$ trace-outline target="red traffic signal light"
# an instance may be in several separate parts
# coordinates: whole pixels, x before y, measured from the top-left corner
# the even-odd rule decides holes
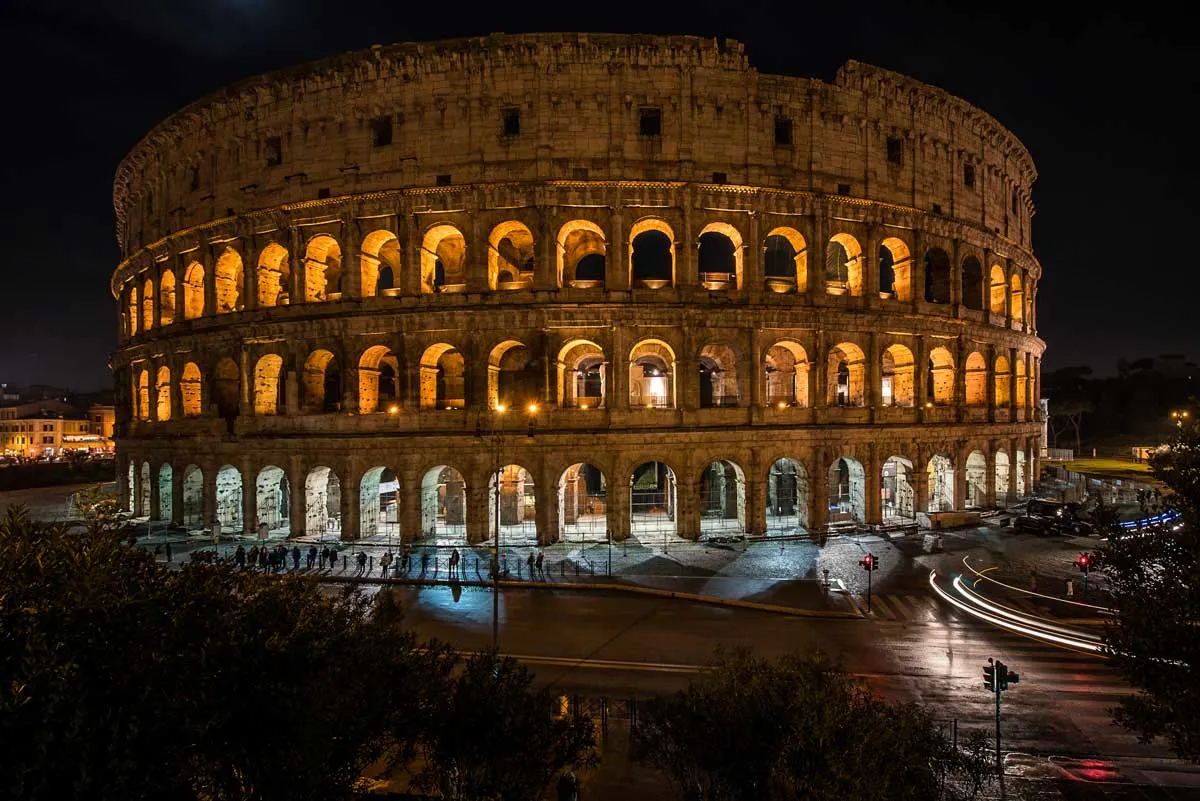
[[[1090,556],[1086,553],[1081,553],[1075,563],[1079,571],[1086,574],[1090,569]]]
[[[867,571],[878,570],[878,562],[877,557],[870,553],[868,553],[859,561],[862,568]]]
[[[992,691],[996,691],[995,668],[993,664],[993,660],[989,657],[988,665],[983,668],[984,685],[987,690]]]

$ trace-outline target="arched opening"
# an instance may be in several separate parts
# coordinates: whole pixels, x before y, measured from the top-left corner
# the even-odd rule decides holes
[[[885,461],[882,468],[881,495],[883,523],[901,523],[915,519],[915,498],[913,465],[909,459],[899,456],[892,456]]]
[[[171,325],[174,321],[176,300],[175,287],[175,276],[173,271],[168,269],[163,271],[160,280],[159,315],[161,326]]]
[[[488,359],[488,406],[492,409],[522,408],[540,403],[543,377],[540,362],[524,344],[515,340],[506,340],[493,348]]]
[[[558,489],[559,519],[559,537],[566,542],[602,542],[607,540],[607,520],[606,516],[607,494],[606,480],[601,469],[587,463],[577,463],[567,468],[560,477]]]
[[[320,540],[338,540],[341,535],[341,518],[340,483],[338,475],[326,466],[318,466],[309,471],[305,483],[305,533]]]
[[[235,361],[229,357],[223,357],[218,362],[215,370],[214,395],[218,416],[227,420],[238,416],[241,390],[240,371]]]
[[[646,462],[633,470],[630,480],[630,533],[645,545],[665,544],[677,536],[676,513],[676,498],[677,484],[675,474],[669,466],[661,462]]]
[[[997,356],[995,363],[994,375],[995,391],[995,407],[1004,408],[1009,405],[1011,397],[1010,371],[1008,359],[1003,356]]]
[[[726,223],[711,223],[702,230],[698,238],[698,272],[701,285],[710,290],[740,289],[742,284],[743,266],[743,241],[737,229]]]
[[[204,525],[204,482],[202,470],[194,464],[186,467],[184,471],[182,494],[182,523],[189,529],[199,528]]]
[[[173,520],[173,467],[169,464],[162,464],[158,473],[158,484],[159,488],[157,516],[157,520],[169,521]]]
[[[1025,497],[1027,493],[1026,480],[1026,456],[1024,450],[1016,450],[1015,455],[1016,483],[1016,492],[1018,497]]]
[[[651,339],[637,343],[631,351],[629,371],[630,395],[630,403],[632,407],[659,408],[675,408],[675,398],[674,376],[675,368],[675,356],[671,347],[661,340]]]
[[[284,405],[282,373],[283,369],[283,358],[275,354],[268,354],[261,357],[255,365],[253,395],[254,415],[277,415]]]
[[[559,286],[570,286],[576,288],[603,288],[606,284],[606,239],[599,226],[587,220],[573,220],[563,225],[558,232],[557,243],[557,263]]]
[[[453,467],[442,465],[429,469],[422,478],[421,513],[421,537],[433,540],[438,544],[459,545],[466,543],[466,485],[461,474]]]
[[[766,497],[766,530],[768,534],[783,535],[799,533],[808,527],[809,486],[806,468],[800,461],[782,457],[769,468]]]
[[[149,462],[142,462],[139,475],[140,479],[140,491],[138,495],[138,508],[137,512],[138,516],[150,518],[151,512],[151,488],[150,484],[151,476],[151,468]]]
[[[131,284],[128,290],[127,300],[128,308],[125,318],[127,326],[127,333],[131,336],[136,335],[139,329],[141,316],[137,298],[137,290],[136,286]]]
[[[827,366],[827,402],[828,406],[853,407],[862,407],[865,403],[865,356],[861,348],[853,343],[845,342],[837,345],[829,351]]]
[[[995,455],[995,486],[996,506],[1005,507],[1013,502],[1011,490],[1011,468],[1009,456],[1005,450],[998,450]]]
[[[831,464],[828,473],[828,520],[831,525],[841,524],[864,523],[866,518],[865,505],[865,474],[862,464],[856,460],[848,457],[840,457]]]
[[[244,277],[243,263],[240,253],[227,246],[217,260],[214,270],[216,313],[221,314],[241,311],[244,307],[244,295],[243,291]]]
[[[934,247],[928,250],[924,258],[925,284],[925,298],[926,302],[943,304],[951,302],[951,265],[949,257],[943,249]]]
[[[986,396],[987,372],[986,362],[982,354],[976,351],[968,355],[965,368],[966,372],[965,379],[966,405],[971,406],[985,406],[987,400]]]
[[[184,275],[184,320],[191,320],[203,316],[205,309],[204,279],[205,275],[204,267],[198,262],[192,262],[186,269]]]
[[[928,484],[927,511],[932,512],[951,511],[955,510],[955,490],[954,469],[953,464],[947,456],[939,454],[933,456],[929,461],[926,468]]]
[[[258,474],[256,481],[256,521],[257,529],[261,536],[262,529],[265,524],[268,539],[291,537],[290,507],[290,486],[285,471],[276,466],[265,466]]]
[[[272,241],[264,247],[260,254],[256,273],[257,285],[257,303],[260,308],[288,305],[291,279],[290,261],[287,249]]]
[[[1016,394],[1015,401],[1018,408],[1027,408],[1027,396],[1028,386],[1026,364],[1023,355],[1019,355],[1015,362],[1015,388]]]
[[[421,248],[421,294],[430,294],[438,292],[459,292],[465,290],[465,263],[466,241],[461,232],[452,225],[440,224],[431,227],[424,235]]]
[[[767,288],[776,293],[803,293],[807,291],[807,249],[804,237],[793,228],[780,227],[772,230],[767,236],[764,243],[764,274]]]
[[[420,373],[419,404],[421,409],[465,409],[465,361],[461,353],[450,344],[440,343],[427,347],[420,360]]]
[[[137,383],[135,388],[136,406],[135,415],[138,420],[150,420],[150,383],[149,370],[143,369],[137,373]]]
[[[488,540],[492,540],[497,534],[497,512],[499,516],[499,542],[501,546],[531,546],[537,544],[535,490],[532,475],[520,465],[508,464],[499,470],[499,496],[497,496],[497,473],[490,474],[488,489]]]
[[[223,532],[234,534],[241,533],[244,529],[242,497],[243,489],[241,475],[237,468],[226,464],[218,470],[216,482],[216,517],[221,526]]]
[[[394,288],[395,276],[399,274],[400,262],[400,250],[398,238],[391,232],[384,230],[377,230],[367,235],[362,242],[360,258],[360,284],[363,297],[373,297],[381,295]]]
[[[700,352],[699,363],[699,408],[736,407],[740,405],[740,393],[738,377],[739,354],[731,346],[724,344],[710,344],[703,347]]]
[[[157,370],[156,381],[156,419],[160,421],[169,421],[172,416],[171,389],[171,372],[168,366],[162,366]]]
[[[883,351],[881,370],[881,401],[883,406],[893,406],[909,408],[915,405],[914,359],[910,349],[902,344],[893,344]]]
[[[378,412],[386,413],[398,409],[398,400],[400,396],[399,379],[400,371],[397,357],[387,346],[377,345],[366,349],[359,360],[358,372],[359,382],[358,412],[363,415]]]
[[[303,373],[301,407],[304,413],[309,414],[335,413],[341,410],[343,393],[341,371],[338,361],[334,354],[327,350],[319,349],[312,352],[305,361]]]
[[[331,235],[319,234],[309,240],[305,251],[304,272],[306,302],[315,302],[340,299],[342,291],[342,256],[340,245]]]
[[[359,502],[360,513],[359,518],[360,538],[386,538],[389,545],[400,536],[399,519],[400,505],[399,484],[396,474],[387,467],[377,466],[366,471],[360,483]]]
[[[180,379],[180,394],[183,417],[196,417],[202,414],[202,399],[201,374],[198,366],[194,363],[188,362],[184,366]]]
[[[488,287],[493,290],[514,290],[532,287],[534,268],[534,240],[531,232],[523,223],[516,221],[506,221],[496,226],[489,235],[488,244]]]
[[[962,262],[961,289],[961,296],[963,305],[972,310],[984,310],[984,291],[982,266],[978,259],[973,256],[969,256]]]
[[[727,535],[743,535],[746,529],[745,480],[742,469],[732,461],[718,460],[709,464],[700,477],[700,536]]]
[[[880,265],[880,280],[879,291],[882,297],[890,297],[900,301],[908,302],[912,300],[911,255],[908,247],[904,241],[894,236],[882,240],[878,254]]]
[[[148,331],[154,326],[154,312],[155,308],[154,299],[154,285],[151,279],[147,278],[144,283],[142,289],[141,303],[142,307],[142,331]]]
[[[949,350],[943,347],[938,347],[931,350],[929,355],[927,392],[929,398],[935,405],[942,406],[952,405],[954,401],[955,383],[955,368],[953,358]]]
[[[635,288],[657,289],[673,285],[674,281],[674,235],[672,230],[664,221],[654,218],[648,218],[639,221],[632,226],[630,233],[630,285]]]
[[[585,340],[571,340],[560,349],[557,364],[559,404],[561,408],[577,408],[584,409],[605,407],[607,363],[603,351],[596,343]]]
[[[1007,284],[1004,271],[999,264],[992,266],[990,273],[990,285],[989,290],[990,314],[1005,315]]]
[[[842,295],[861,296],[863,292],[862,250],[857,240],[849,234],[840,233],[833,236],[827,244],[825,266],[825,274],[826,294],[831,295]]]
[[[965,470],[966,488],[965,506],[969,509],[985,507],[987,497],[987,460],[985,454],[977,450],[971,452],[967,458]]]
[[[793,407],[808,408],[810,404],[809,399],[809,374],[810,366],[805,349],[797,343],[788,341],[781,341],[770,347],[764,358],[765,384],[765,405],[780,408]]]
[[[1024,296],[1022,280],[1018,271],[1015,270],[1010,280],[1011,294],[1010,306],[1012,319],[1015,322],[1022,322],[1024,318]]]

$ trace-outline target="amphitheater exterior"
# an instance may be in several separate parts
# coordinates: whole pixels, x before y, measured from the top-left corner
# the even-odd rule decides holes
[[[924,512],[994,507],[1027,493],[1036,475],[1041,434],[1036,296],[1042,270],[1030,247],[1032,160],[1020,142],[988,115],[939,89],[873,66],[848,61],[831,82],[758,73],[737,42],[694,38],[573,34],[517,35],[378,47],[244,81],[191,104],[152,130],[120,165],[113,194],[123,258],[110,282],[119,305],[120,343],[115,355],[120,495],[134,513],[187,526],[348,539],[380,536],[477,544],[496,531],[532,542],[824,531],[839,525],[905,524]]]

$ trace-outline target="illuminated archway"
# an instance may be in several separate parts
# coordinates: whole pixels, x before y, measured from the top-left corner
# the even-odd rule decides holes
[[[338,540],[342,534],[341,523],[341,489],[338,475],[328,467],[318,466],[309,471],[305,483],[305,531],[308,536],[314,536],[321,540]]]
[[[1024,295],[1022,279],[1019,271],[1014,271],[1010,280],[1010,301],[1011,317],[1014,322],[1022,322],[1024,319]]]
[[[998,450],[995,455],[995,494],[996,506],[1005,507],[1014,501],[1011,490],[1011,466],[1008,453],[1003,450]]]
[[[419,404],[421,409],[465,409],[465,361],[463,355],[451,345],[444,343],[430,345],[423,353],[419,365],[420,373]]]
[[[890,297],[899,301],[910,302],[912,298],[912,264],[910,250],[904,241],[896,237],[888,237],[881,242],[878,254],[880,267],[879,276],[879,290],[881,296]]]
[[[807,248],[805,239],[797,230],[787,227],[778,227],[769,232],[764,242],[764,272],[767,288],[776,293],[805,293],[807,289]]]
[[[566,223],[559,229],[557,240],[557,261],[558,285],[579,288],[603,288],[606,284],[606,261],[607,247],[605,235],[599,226],[587,220],[574,220]]]
[[[159,489],[157,519],[171,522],[173,518],[173,467],[167,463],[160,466],[158,474],[158,485]]]
[[[377,412],[390,412],[398,409],[400,371],[398,358],[387,346],[377,345],[366,349],[359,360],[358,373],[359,382],[358,393],[358,410],[360,414],[369,414]]]
[[[257,287],[257,303],[260,308],[266,308],[287,305],[289,301],[291,274],[290,260],[288,250],[274,241],[264,247],[260,254],[256,273]]]
[[[829,351],[827,363],[827,402],[829,406],[843,406],[862,407],[865,403],[865,355],[859,346],[851,342],[844,342],[835,346]]]
[[[746,519],[745,476],[739,465],[729,460],[718,460],[709,464],[701,475],[699,484],[700,496],[700,536],[728,534],[739,535],[746,533]]]
[[[1008,360],[1005,356],[998,356],[995,361],[994,375],[995,395],[995,407],[1004,408],[1009,405],[1011,398],[1011,383],[1010,368]]]
[[[665,221],[655,218],[645,218],[632,225],[630,232],[630,285],[635,288],[657,289],[673,285],[675,278],[675,239],[673,231]]]
[[[707,225],[700,231],[697,242],[697,260],[700,285],[710,290],[737,289],[742,288],[744,254],[743,241],[739,231],[729,223],[715,222]]]
[[[231,247],[226,247],[217,261],[214,268],[216,314],[222,314],[240,311],[244,308],[244,295],[243,291],[244,279],[243,261],[240,254]]]
[[[735,407],[740,405],[740,392],[738,370],[740,355],[733,347],[727,344],[707,344],[701,350],[699,356],[699,408]]]
[[[284,397],[282,376],[283,370],[283,359],[277,354],[268,354],[261,357],[255,365],[253,392],[254,415],[277,415],[284,405]]]
[[[863,291],[862,249],[856,238],[846,233],[839,233],[830,238],[826,248],[825,275],[826,293],[830,295],[842,295],[861,296]]]
[[[929,354],[927,393],[930,401],[939,406],[952,405],[954,401],[955,387],[955,367],[953,357],[948,349],[943,347],[936,347],[931,350]]]
[[[630,478],[630,533],[645,545],[665,545],[677,536],[676,503],[677,484],[674,472],[667,464],[660,462],[647,462],[634,469]]]
[[[285,471],[278,467],[271,465],[261,469],[255,481],[256,501],[256,527],[259,531],[264,524],[267,528],[268,538],[291,537],[291,490]]]
[[[341,370],[337,359],[333,353],[324,349],[318,349],[309,354],[304,364],[303,373],[301,407],[306,414],[334,413],[342,409],[343,393]]]
[[[156,419],[160,421],[169,421],[172,416],[171,390],[172,386],[170,368],[164,365],[158,368],[156,379]]]
[[[501,547],[537,545],[535,488],[532,476],[524,467],[516,464],[507,464],[499,470],[499,497],[497,497],[497,473],[492,473],[489,478],[488,491],[488,540],[493,540],[496,535],[497,510],[499,514],[499,529]]]
[[[1017,408],[1027,408],[1027,398],[1028,385],[1027,374],[1026,361],[1023,354],[1019,354],[1015,362],[1015,400]]]
[[[361,538],[386,537],[389,543],[400,536],[399,518],[401,501],[397,476],[392,470],[383,466],[375,466],[365,472],[360,483],[359,498],[360,510],[359,521]]]
[[[385,294],[394,288],[400,269],[400,253],[399,242],[395,234],[385,230],[376,230],[365,237],[361,245],[360,260],[360,282],[362,297],[373,297]]]
[[[883,406],[911,407],[915,406],[915,381],[914,360],[911,350],[902,344],[893,344],[884,350],[881,357],[881,401]]]
[[[148,369],[141,369],[137,375],[136,393],[137,403],[137,419],[146,421],[150,419],[150,378]]]
[[[884,523],[899,522],[915,519],[915,498],[913,464],[909,459],[901,456],[891,456],[883,463],[881,479],[881,492],[882,514]]]
[[[466,502],[466,485],[461,474],[453,467],[442,465],[429,469],[422,478],[421,503],[421,538],[436,540],[436,544],[464,544],[466,540],[467,507]]]
[[[137,516],[150,518],[152,512],[151,507],[151,468],[149,462],[142,462],[139,474],[140,481],[139,484],[138,505]]]
[[[564,408],[605,408],[607,364],[603,350],[594,342],[580,339],[569,341],[560,349],[556,365],[559,407]]]
[[[183,417],[196,417],[202,414],[202,376],[199,368],[195,363],[189,362],[184,365],[180,379],[180,394]]]
[[[430,294],[438,292],[456,292],[465,290],[465,269],[466,241],[461,231],[449,224],[438,224],[428,229],[423,237],[421,249],[421,294]]]
[[[631,407],[662,408],[675,408],[675,354],[671,347],[665,342],[655,339],[647,339],[636,344],[630,354],[629,369],[630,400]]]
[[[193,464],[186,467],[183,474],[182,505],[182,523],[190,529],[199,527],[204,525],[204,482],[202,469]]]
[[[779,408],[792,407],[805,408],[809,407],[809,376],[810,366],[805,349],[796,342],[780,341],[770,347],[764,358],[765,384],[765,405]]]
[[[242,477],[238,469],[230,465],[225,465],[218,470],[216,481],[216,517],[224,533],[237,534],[244,531],[243,508],[243,488]]]
[[[184,319],[189,320],[201,317],[205,311],[204,279],[205,275],[204,267],[198,262],[191,262],[184,273]]]
[[[142,294],[141,298],[142,310],[142,330],[147,331],[153,328],[155,304],[154,299],[154,284],[151,278],[147,278],[142,285]]]
[[[966,402],[968,406],[985,406],[987,401],[987,367],[985,359],[981,353],[976,351],[969,354],[966,363],[965,389],[966,393]]]
[[[488,378],[487,389],[488,407],[492,409],[522,408],[539,404],[541,396],[541,384],[544,380],[539,360],[535,359],[533,352],[518,340],[506,340],[493,347],[488,359]]]
[[[866,518],[865,503],[865,472],[861,463],[850,457],[840,457],[831,464],[828,471],[828,502],[829,515],[828,520],[830,524],[847,523],[864,523]]]
[[[802,462],[788,458],[781,458],[772,464],[769,470],[766,497],[766,530],[768,534],[789,534],[798,533],[808,527],[809,487],[807,472]]]
[[[309,240],[305,249],[304,270],[305,302],[315,302],[340,299],[342,291],[342,252],[339,244],[331,235],[319,234]]]
[[[927,508],[929,512],[951,511],[955,510],[955,482],[953,462],[946,456],[938,453],[930,459],[926,467],[928,485]]]
[[[987,495],[987,460],[985,454],[975,449],[968,456],[965,468],[966,489],[965,508],[981,508],[986,505]]]
[[[1007,286],[1004,270],[997,264],[992,266],[990,271],[989,304],[991,314],[1001,315],[1005,314]]]
[[[513,290],[531,287],[533,282],[534,262],[534,238],[529,229],[522,222],[509,220],[501,223],[494,228],[488,237],[488,287],[493,290]]]
[[[176,300],[175,276],[173,271],[168,269],[163,271],[160,280],[159,314],[161,326],[171,325],[174,321]]]
[[[567,542],[603,542],[607,540],[607,489],[605,476],[601,470],[588,463],[577,463],[567,468],[561,476],[558,484],[559,524],[559,538]]]

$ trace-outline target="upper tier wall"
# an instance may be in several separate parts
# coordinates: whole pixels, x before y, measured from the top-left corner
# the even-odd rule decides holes
[[[885,70],[848,61],[831,85],[814,79],[759,74],[748,62],[739,43],[686,37],[568,34],[536,34],[376,47],[241,82],[190,105],[155,128],[120,165],[113,190],[119,240],[126,256],[174,231],[246,211],[326,197],[437,184],[549,179],[715,181],[864,197],[967,220],[1029,248],[1030,188],[1037,175],[1026,149],[991,117],[941,90]],[[642,109],[659,109],[661,135],[642,134]],[[505,131],[505,115],[517,111],[519,132]]]

